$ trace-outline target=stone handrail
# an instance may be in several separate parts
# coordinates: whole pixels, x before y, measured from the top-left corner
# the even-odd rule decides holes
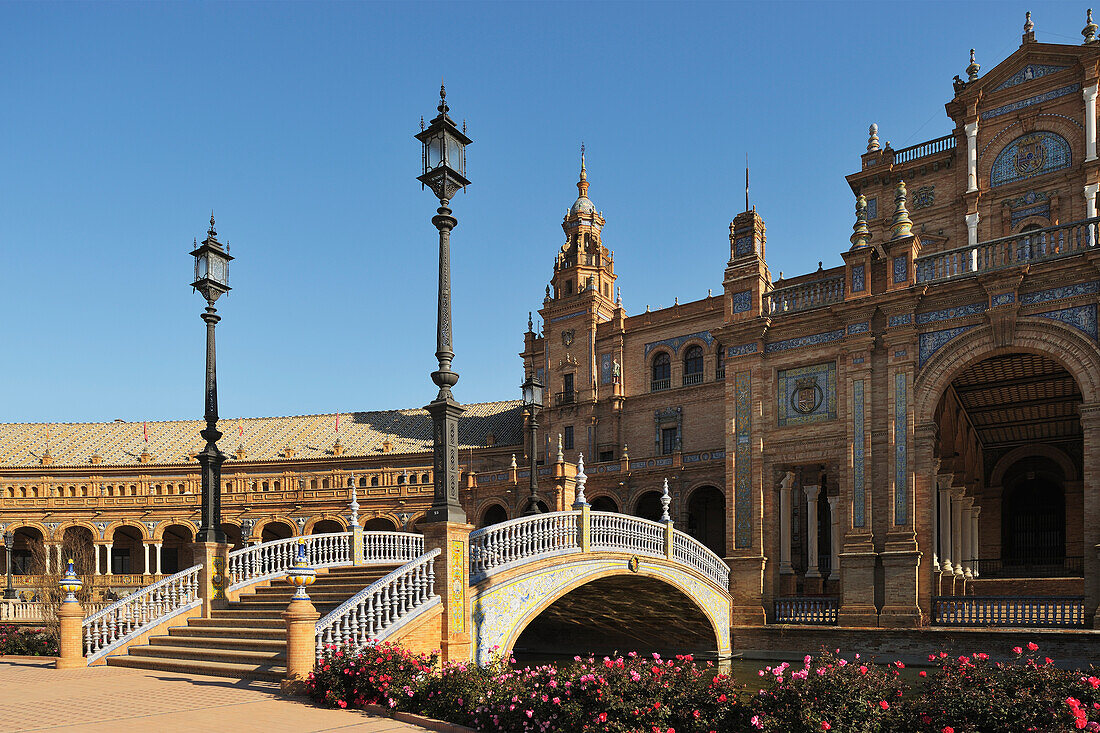
[[[439,596],[435,594],[434,561],[442,552],[436,548],[403,565],[361,591],[317,622],[315,629],[316,655],[319,660],[325,648],[332,645],[357,649],[374,640],[379,640],[422,611],[440,602]]]
[[[1100,221],[1100,216],[1076,222],[1023,233],[953,249],[921,257],[915,260],[916,281],[920,283],[947,280],[972,274],[1072,255],[1095,247],[1097,243],[1097,225]]]
[[[908,147],[900,149],[894,152],[894,163],[899,164],[937,153],[956,148],[956,139],[953,133],[945,136]]]
[[[86,617],[82,623],[85,656],[89,665],[114,649],[145,630],[177,614],[198,606],[201,602],[198,591],[198,578],[202,565],[196,565],[144,588]]]
[[[721,587],[728,588],[730,568],[723,559],[695,538],[681,532],[675,531],[673,538],[673,556],[678,562],[693,566]]]
[[[55,619],[56,608],[51,609],[50,604],[32,601],[0,600],[0,622],[37,623],[44,623]],[[82,603],[85,613],[97,613],[110,605],[114,601],[97,601]]]
[[[473,531],[470,535],[470,581],[475,584],[498,572],[527,563],[566,554],[593,551],[609,551],[662,558],[688,566],[724,590],[728,590],[729,568],[723,559],[697,540],[673,528],[671,523],[656,522],[615,512],[592,512],[586,507],[582,510],[545,513],[523,517]]]
[[[1081,597],[938,596],[933,598],[933,624],[949,626],[1069,627],[1081,627],[1085,625],[1085,599]]]
[[[471,582],[475,582],[487,576],[491,571],[536,557],[547,557],[566,552],[578,551],[578,527],[581,512],[577,511],[546,513],[518,518],[473,531],[470,535],[470,564]]]
[[[838,623],[839,605],[839,597],[784,597],[775,599],[775,607],[774,622],[784,624],[834,624]]]
[[[772,290],[765,295],[767,313],[772,316],[798,312],[842,302],[845,294],[845,275],[841,275],[812,281]]]
[[[344,532],[307,535],[282,539],[238,549],[228,554],[228,574],[230,591],[258,581],[280,577],[294,566],[299,540],[304,540],[311,568],[328,568],[352,565],[353,531]],[[363,532],[365,564],[404,563],[423,554],[423,539],[421,535],[399,532]]]

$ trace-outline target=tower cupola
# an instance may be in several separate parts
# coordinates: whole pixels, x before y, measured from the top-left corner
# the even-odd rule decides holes
[[[592,291],[610,303],[615,284],[613,253],[602,245],[601,236],[604,219],[588,196],[589,185],[586,168],[585,150],[582,144],[580,175],[577,183],[578,197],[565,215],[562,225],[566,238],[555,259],[553,285],[555,298],[568,297]]]

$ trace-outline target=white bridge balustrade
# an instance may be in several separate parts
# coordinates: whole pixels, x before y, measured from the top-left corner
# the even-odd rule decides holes
[[[395,570],[364,589],[316,623],[316,655],[319,659],[327,646],[335,645],[352,650],[358,649],[372,641],[381,640],[424,612],[442,602],[435,592],[434,561],[442,552],[436,548]]]
[[[1085,605],[1083,597],[1010,597],[988,596],[939,596],[933,598],[933,624],[949,626],[1051,627],[1085,627]]]
[[[516,519],[474,531],[470,535],[470,563],[471,583],[477,583],[502,570],[539,560],[567,554],[591,551],[620,552],[668,559],[690,567],[724,590],[729,588],[729,567],[722,559],[697,540],[662,523],[611,512],[592,512],[585,510],[546,513]]]
[[[311,567],[318,569],[353,565],[353,531],[344,532],[308,535],[277,540],[235,550],[228,554],[228,590],[233,591],[253,583],[283,576],[294,566],[300,540],[304,542]],[[423,536],[415,534],[398,532],[363,532],[364,546],[364,563],[369,564],[387,564],[407,562],[423,554]]]
[[[198,592],[198,578],[202,565],[196,565],[159,581],[109,605],[105,608],[86,617],[82,623],[85,656],[89,665],[140,633],[170,618],[200,605],[201,601]]]
[[[476,582],[494,571],[537,557],[549,557],[559,554],[578,551],[580,511],[547,513],[511,520],[470,532],[470,562],[471,582]]]

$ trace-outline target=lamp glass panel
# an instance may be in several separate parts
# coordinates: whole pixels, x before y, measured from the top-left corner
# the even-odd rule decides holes
[[[429,138],[425,144],[426,158],[425,156],[426,172],[433,170],[438,167],[443,163],[443,156],[444,146],[443,135],[442,131]]]
[[[200,280],[206,278],[208,273],[208,253],[201,253],[196,256],[195,273],[195,279]]]
[[[447,165],[452,169],[464,175],[464,164],[463,145],[455,136],[447,136]]]
[[[209,254],[209,275],[210,279],[219,284],[223,285],[227,284],[228,278],[228,261],[214,252]]]

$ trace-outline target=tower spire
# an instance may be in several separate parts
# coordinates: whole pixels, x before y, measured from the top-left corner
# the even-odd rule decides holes
[[[868,227],[867,220],[867,205],[865,196],[861,193],[857,199],[856,208],[856,220],[850,240],[853,249],[868,246],[871,234]]]
[[[581,164],[579,178],[577,185],[579,194],[582,198],[587,196],[588,186],[586,170],[585,151],[585,145],[582,141],[581,148]]]
[[[896,240],[904,238],[911,235],[912,231],[912,222],[907,211],[906,202],[907,193],[905,184],[903,180],[899,180],[896,188],[895,197],[895,212],[891,224],[892,240]]]

